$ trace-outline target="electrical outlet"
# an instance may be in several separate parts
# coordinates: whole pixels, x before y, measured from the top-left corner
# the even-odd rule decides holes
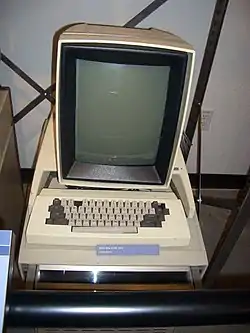
[[[214,111],[212,110],[202,110],[202,119],[201,123],[202,131],[209,131],[210,129],[211,122],[213,115]]]

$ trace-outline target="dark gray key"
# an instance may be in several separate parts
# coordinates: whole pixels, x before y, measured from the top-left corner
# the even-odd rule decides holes
[[[82,200],[74,200],[74,206],[78,207],[81,206],[82,206]]]
[[[53,201],[53,205],[56,206],[60,206],[61,204],[61,200],[59,198],[55,198]]]
[[[56,212],[63,212],[64,211],[64,207],[60,205],[53,205],[49,206],[49,212],[53,212],[51,211]]]
[[[51,218],[47,218],[45,223],[51,225],[68,225],[68,221],[69,222],[67,219],[63,218],[57,218],[53,219]]]
[[[158,205],[158,201],[153,201],[151,205],[153,208],[157,209],[159,204]]]
[[[170,215],[170,211],[169,208],[164,207],[163,209],[162,207],[162,211],[164,215]],[[165,205],[164,204],[164,206],[165,206]]]
[[[168,208],[166,208],[165,203],[158,203],[157,201],[153,201],[151,205],[152,205],[152,206],[155,210],[156,215],[157,215],[159,220],[161,221],[165,221],[165,217],[166,215],[170,215],[170,212]]]
[[[55,224],[54,223],[54,220],[50,218],[46,218],[46,219],[45,223],[51,225]]]
[[[55,219],[54,222],[55,225],[68,225],[69,221],[67,219],[63,218],[57,218],[59,219]]]
[[[160,222],[157,216],[158,215],[152,214],[145,214],[143,217],[143,221],[140,222],[140,226],[143,227],[162,227],[161,220]]]
[[[50,213],[50,218],[52,219],[56,219],[65,218],[65,213],[61,212],[57,212],[53,211]]]

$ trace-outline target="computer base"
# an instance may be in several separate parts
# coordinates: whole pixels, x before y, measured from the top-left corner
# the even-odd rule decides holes
[[[158,255],[137,255],[133,256],[123,255],[107,255],[99,256],[97,255],[95,246],[72,246],[64,244],[58,245],[52,243],[48,244],[43,244],[39,241],[30,243],[27,231],[29,228],[30,219],[31,215],[39,217],[40,212],[35,210],[35,201],[45,188],[55,191],[73,191],[61,185],[55,179],[51,179],[50,175],[56,173],[56,169],[55,150],[53,132],[53,119],[50,117],[41,138],[42,139],[29,199],[19,254],[19,265],[23,280],[30,281],[32,285],[37,277],[45,269],[56,273],[67,270],[74,271],[83,271],[94,272],[98,271],[129,272],[187,271],[188,272],[197,269],[201,275],[207,265],[207,257],[195,209],[192,191],[189,180],[184,160],[179,150],[172,179],[172,187],[164,189],[158,193],[159,197],[165,196],[169,196],[178,202],[181,200],[183,214],[190,237],[186,244],[173,244],[167,247],[161,246]],[[125,191],[129,196],[129,191]],[[34,219],[32,223],[36,223]]]

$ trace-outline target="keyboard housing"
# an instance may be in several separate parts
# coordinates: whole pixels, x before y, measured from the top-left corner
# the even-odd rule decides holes
[[[162,247],[175,246],[185,246],[189,244],[190,240],[190,233],[185,214],[180,199],[165,199],[161,193],[161,199],[157,198],[157,193],[144,193],[128,191],[105,191],[105,200],[102,196],[103,191],[87,190],[61,190],[43,189],[40,195],[36,199],[30,217],[28,226],[26,232],[27,243],[32,244],[57,245],[76,247],[82,246],[83,247],[96,246],[99,244],[157,244]],[[140,213],[140,220],[132,221],[130,219],[131,215],[129,213],[126,219],[126,224],[121,220],[121,216],[116,217],[117,214],[112,214],[113,222],[105,220],[105,226],[99,217],[98,223],[94,226],[88,225],[88,230],[84,230],[84,226],[79,224],[79,218],[75,219],[74,225],[69,223],[64,225],[48,223],[48,221],[51,217],[49,209],[55,198],[65,202],[65,200],[82,201],[88,201],[96,202],[106,200],[106,202],[124,202],[125,204],[136,202],[141,204],[158,202],[165,207],[165,215],[161,220],[160,225],[146,225],[142,214]],[[136,232],[119,232],[119,228],[123,230],[132,226],[136,227]],[[109,227],[103,232],[98,225],[100,222],[104,228],[108,222]],[[112,232],[112,222],[119,224],[114,225],[118,230]],[[153,215],[152,207],[148,207],[148,215]]]

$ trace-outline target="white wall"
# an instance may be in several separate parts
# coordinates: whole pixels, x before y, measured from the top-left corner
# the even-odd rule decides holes
[[[209,173],[244,173],[250,161],[250,146],[247,141],[250,118],[248,110],[250,105],[250,95],[247,90],[250,85],[250,68],[248,64],[248,56],[250,49],[247,31],[250,31],[250,22],[249,18],[250,4],[247,0],[231,1],[209,84],[204,104],[204,109],[214,109],[214,114],[210,131],[204,133],[204,146],[203,171]],[[114,24],[123,24],[148,4],[151,0],[69,0],[1,0],[0,11],[0,47],[3,52],[45,88],[50,84],[52,39],[54,32],[64,25],[78,21]],[[146,27],[153,26],[158,28],[167,29],[181,36],[194,45],[197,53],[195,75],[196,81],[204,49],[215,0],[170,0],[140,25]],[[49,103],[45,101],[18,124],[17,131],[21,161],[23,168],[31,166],[42,122],[49,111]],[[15,112],[17,112],[38,94],[5,66],[0,64],[0,84],[11,86]],[[193,148],[188,164],[190,172],[195,170],[195,152]]]
[[[210,132],[203,132],[203,171],[207,173],[230,173],[241,174],[246,173],[250,164],[250,67],[249,63],[250,47],[250,41],[249,37],[250,27],[250,2],[247,0],[230,0],[229,5],[217,51],[204,102],[204,109],[210,110],[214,110]],[[189,159],[189,167],[193,171],[195,160],[194,148]]]

